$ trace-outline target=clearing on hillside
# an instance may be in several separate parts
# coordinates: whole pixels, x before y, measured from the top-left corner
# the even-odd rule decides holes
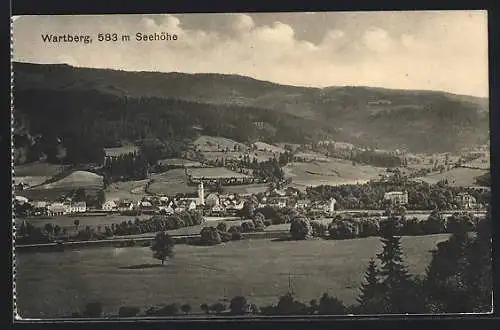
[[[234,150],[235,146],[241,151],[246,151],[249,149],[248,146],[230,139],[219,137],[210,136],[202,135],[196,139],[193,143],[194,147],[202,152],[211,152],[224,151],[229,148],[230,152]]]
[[[422,177],[417,178],[416,180],[426,182],[430,184],[434,184],[447,178],[449,186],[466,187],[470,187],[477,186],[476,177],[480,176],[488,172],[490,170],[483,170],[477,169],[465,168],[459,167],[461,168],[454,168],[448,171],[442,173],[432,174]]]
[[[150,179],[144,179],[146,180],[133,181],[119,182],[115,182],[109,185],[105,190],[106,200],[124,200],[137,201],[141,200],[144,194],[144,190],[146,186]]]
[[[37,176],[46,177],[51,177],[63,171],[67,166],[58,164],[51,164],[43,162],[35,162],[27,164],[19,165],[14,166],[14,175],[17,177],[33,177]]]
[[[195,193],[197,188],[196,186],[189,186],[187,178],[184,169],[173,169],[165,172],[151,175],[152,182],[148,188],[148,192],[154,194],[165,194],[171,196],[175,195],[179,193]]]
[[[284,168],[285,176],[292,178],[292,186],[297,188],[303,190],[310,186],[327,185],[337,185],[363,183],[374,179],[378,179],[380,175],[385,174],[385,168],[381,168],[368,165],[364,165],[358,164],[353,166],[351,161],[330,158],[327,162],[310,162],[306,163],[294,162],[287,164]]]
[[[39,187],[39,189],[69,188],[86,188],[103,189],[103,177],[91,172],[83,171],[76,171],[59,180],[52,183],[45,184]]]
[[[260,151],[267,151],[267,152],[280,154],[285,152],[285,149],[284,149],[280,147],[263,142],[258,141],[254,143],[254,146]]]

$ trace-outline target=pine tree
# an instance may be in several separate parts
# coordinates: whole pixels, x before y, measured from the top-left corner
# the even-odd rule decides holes
[[[357,300],[360,306],[361,311],[366,314],[379,313],[383,307],[380,300],[381,296],[381,284],[378,278],[378,270],[374,259],[370,259],[365,276],[365,281],[361,287],[361,293]]]
[[[382,253],[376,254],[381,263],[381,267],[380,274],[382,278],[381,287],[385,297],[387,312],[398,313],[404,313],[408,312],[408,305],[410,298],[410,293],[406,292],[411,284],[411,278],[404,262],[401,248],[400,237],[396,235],[396,217],[389,217],[389,219],[383,223],[381,230],[381,240],[384,245]]]

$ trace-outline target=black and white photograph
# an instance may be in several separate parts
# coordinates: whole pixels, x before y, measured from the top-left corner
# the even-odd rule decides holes
[[[12,104],[12,217],[14,256],[14,311],[16,320],[168,319],[191,320],[202,319],[392,315],[490,314],[493,310],[489,87],[488,70],[488,16],[485,10],[405,11],[60,15],[24,15],[11,18]]]

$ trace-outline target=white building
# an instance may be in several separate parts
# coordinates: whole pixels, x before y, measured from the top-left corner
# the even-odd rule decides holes
[[[67,214],[70,212],[69,206],[58,202],[59,203],[54,203],[50,204],[47,208],[47,212],[49,216],[59,216]]]
[[[118,210],[118,206],[116,201],[114,200],[107,200],[102,206],[102,210],[107,212],[111,212],[116,211]]]
[[[70,204],[69,205],[69,212],[72,213],[83,213],[87,211],[87,207],[85,202],[78,202]]]
[[[455,201],[461,209],[471,209],[476,207],[477,203],[476,199],[471,195],[467,193],[460,193],[455,197]]]
[[[408,204],[408,195],[407,191],[402,191],[404,192],[398,191],[391,191],[393,192],[388,192],[384,194],[384,200],[388,200],[393,204],[400,205],[404,205]]]
[[[134,205],[132,202],[124,201],[123,201],[118,204],[118,211],[120,212],[124,212],[131,211],[134,209]]]
[[[198,205],[205,205],[204,187],[203,182],[204,181],[200,181],[198,188],[198,196],[199,202],[198,200]]]

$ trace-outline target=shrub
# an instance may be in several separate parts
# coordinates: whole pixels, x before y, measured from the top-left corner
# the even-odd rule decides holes
[[[243,227],[234,225],[232,226],[228,229],[229,234],[230,233],[240,233],[242,232],[242,228]]]
[[[445,232],[445,227],[446,222],[444,218],[437,212],[433,211],[426,220],[421,223],[422,230],[424,234],[437,234]]]
[[[417,218],[411,218],[404,222],[401,229],[401,234],[410,236],[414,236],[421,235],[424,233],[423,229],[423,225],[419,222]]]
[[[220,235],[218,230],[214,227],[205,227],[201,230],[200,235],[200,240],[202,244],[212,245],[219,244],[222,242],[221,235]]]
[[[264,231],[265,229],[265,225],[262,219],[256,218],[258,219],[254,219],[253,222],[255,228],[254,231]]]
[[[246,233],[252,232],[255,231],[255,226],[253,222],[254,221],[246,221],[241,224],[241,232]]]
[[[231,240],[241,240],[242,238],[242,236],[240,232],[234,232],[232,233],[231,234]]]
[[[272,221],[268,219],[264,220],[264,225],[267,227],[271,225],[272,225]]]
[[[134,317],[138,315],[140,311],[140,309],[135,307],[124,306],[119,308],[118,316],[121,317]]]
[[[447,218],[446,225],[446,231],[449,233],[460,233],[472,231],[474,230],[475,226],[472,216],[468,215],[469,214],[465,215],[455,214]]]
[[[226,232],[227,230],[227,224],[224,222],[219,222],[216,227],[219,232]]]
[[[299,240],[310,238],[312,234],[312,228],[310,222],[308,218],[304,216],[297,216],[292,219],[290,228],[290,232],[292,237],[292,239]]]
[[[312,236],[315,237],[324,237],[326,234],[328,230],[328,227],[323,223],[319,221],[311,221],[312,232]]]
[[[380,231],[379,219],[364,219],[359,222],[359,237],[371,237],[378,236]]]
[[[330,237],[334,239],[350,239],[358,237],[359,233],[359,229],[357,225],[353,221],[345,220],[337,221],[333,220],[329,225],[328,230]]]
[[[232,238],[232,234],[227,232],[219,232],[220,238],[221,236],[221,241],[223,242],[227,242],[231,240]]]

